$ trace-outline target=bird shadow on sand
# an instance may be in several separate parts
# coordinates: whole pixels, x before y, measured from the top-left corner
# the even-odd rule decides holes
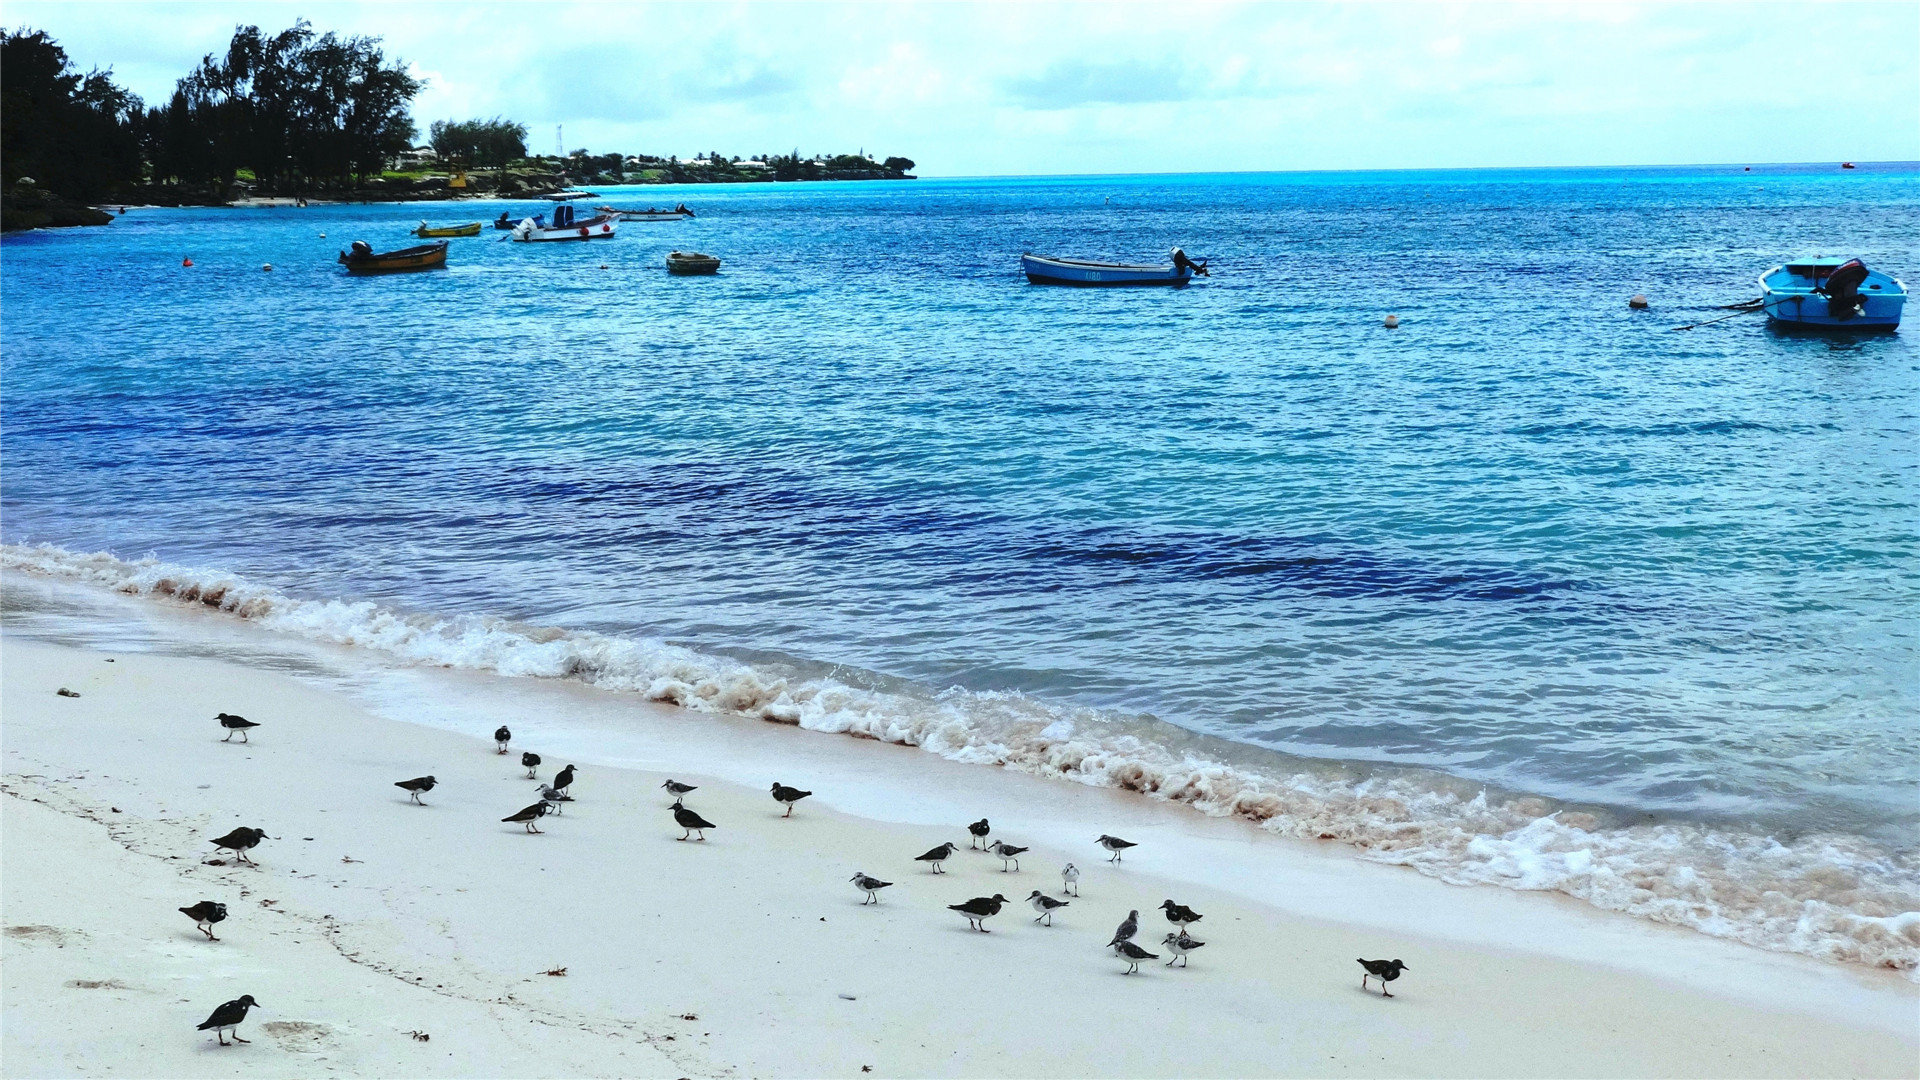
[[[1385,998],[1377,991],[1370,989],[1364,990],[1354,987],[1352,992],[1361,993],[1370,998],[1390,1005],[1402,1000],[1403,995],[1397,993]]]

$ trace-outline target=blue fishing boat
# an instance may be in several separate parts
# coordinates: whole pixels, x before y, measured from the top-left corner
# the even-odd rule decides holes
[[[1813,258],[1787,263],[1767,271],[1759,280],[1763,306],[1772,322],[1790,326],[1877,330],[1891,330],[1898,326],[1907,292],[1904,283],[1886,274],[1868,269],[1859,259]]]
[[[1203,276],[1208,274],[1204,261],[1197,262],[1189,259],[1181,249],[1174,247],[1172,263],[1157,265],[1125,264],[1022,254],[1022,270],[1032,284],[1088,286],[1161,286],[1186,284],[1196,273]]]

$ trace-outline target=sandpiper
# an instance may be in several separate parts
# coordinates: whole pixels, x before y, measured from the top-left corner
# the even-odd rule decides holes
[[[1068,863],[1063,868],[1061,872],[1063,880],[1063,892],[1069,895],[1078,896],[1077,883],[1080,877],[1080,872],[1073,863]]]
[[[533,779],[537,776],[536,770],[542,762],[541,756],[531,752],[522,752],[521,763],[527,770],[526,778]]]
[[[1009,862],[1013,871],[1018,872],[1019,866],[1017,856],[1030,849],[1026,847],[1010,845],[1000,841],[995,841],[989,850],[1003,859],[1003,872],[1007,872]]]
[[[973,838],[970,842],[970,848],[978,848],[988,835],[990,831],[990,827],[988,819],[984,817],[978,821],[969,825],[968,830]]]
[[[223,742],[230,741],[235,733],[239,734],[244,744],[248,739],[248,730],[259,725],[240,716],[222,712],[216,715],[216,719],[227,732]]]
[[[997,915],[1006,901],[1003,895],[997,893],[990,897],[977,897],[958,905],[948,905],[950,909],[960,913],[969,921],[971,928],[984,932],[988,932],[983,924],[984,919]]]
[[[549,785],[540,785],[539,793],[543,803],[549,808],[547,812],[557,815],[561,814],[564,802],[575,801],[563,792]]]
[[[1137,974],[1139,961],[1150,959],[1156,959],[1158,955],[1149,952],[1130,940],[1121,940],[1113,943],[1112,947],[1116,948],[1120,956],[1129,963],[1129,968],[1124,974]]]
[[[1033,890],[1028,898],[1028,902],[1039,915],[1034,920],[1037,924],[1045,920],[1044,925],[1052,926],[1051,919],[1055,910],[1068,906],[1070,902],[1054,899],[1043,894],[1037,890]]]
[[[773,782],[771,789],[772,797],[778,802],[785,805],[786,811],[783,817],[790,817],[795,803],[811,795],[812,792],[788,786],[778,782]]]
[[[700,833],[696,840],[704,842],[704,830],[718,827],[686,807],[677,799],[672,808],[676,822],[686,831],[679,840],[686,841],[692,833]]]
[[[947,860],[957,848],[956,844],[949,842],[934,848],[919,856],[915,857],[916,861],[922,861],[931,864],[933,874],[943,874],[942,863]]]
[[[560,793],[566,794],[575,777],[575,766],[568,763],[556,776],[551,786]]]
[[[501,819],[502,822],[519,823],[524,825],[528,833],[535,834],[543,832],[536,828],[534,823],[548,811],[548,804],[544,801],[529,806],[508,816]]]
[[[227,910],[224,904],[208,900],[203,900],[189,907],[182,907],[177,909],[194,920],[198,929],[207,935],[209,940],[215,941],[219,940],[210,929],[212,925],[224,920],[227,916]]]
[[[1112,855],[1109,861],[1121,861],[1121,853],[1126,849],[1137,845],[1133,842],[1128,841],[1112,836],[1103,834],[1097,841],[1100,845],[1110,851]]]
[[[508,746],[512,737],[510,729],[503,725],[496,729],[494,736],[497,746],[497,753],[504,755],[508,752]]]
[[[1114,936],[1109,942],[1109,946],[1114,946],[1131,939],[1137,934],[1139,926],[1139,911],[1130,909],[1129,915],[1116,929]]]
[[[429,775],[394,783],[395,785],[409,792],[414,803],[424,805],[419,798],[421,794],[432,790],[437,782],[434,776]]]
[[[863,871],[856,871],[851,880],[857,889],[865,891],[867,898],[862,904],[870,903],[877,904],[877,890],[891,886],[891,882],[884,881],[868,875]]]
[[[243,995],[236,999],[228,1001],[217,1007],[206,1021],[197,1026],[197,1030],[215,1029],[220,1045],[228,1045],[226,1031],[233,1029],[232,1038],[234,1042],[243,1043],[251,1042],[238,1036],[237,1027],[245,1018],[249,1009],[258,1006],[252,995]]]
[[[224,848],[233,850],[239,861],[252,865],[252,860],[247,856],[246,852],[267,837],[263,830],[249,827],[239,827],[224,836],[214,840],[217,849]]]
[[[1178,931],[1182,931],[1201,920],[1202,916],[1186,906],[1177,904],[1172,899],[1164,900],[1161,907],[1165,914],[1167,919]]]
[[[1169,932],[1163,940],[1162,944],[1175,954],[1173,959],[1169,960],[1167,966],[1173,966],[1176,959],[1183,968],[1187,966],[1187,954],[1205,945],[1205,942],[1192,938],[1183,931],[1176,933]]]
[[[1403,970],[1409,970],[1399,959],[1387,960],[1374,960],[1358,959],[1357,961],[1363,968],[1362,989],[1366,989],[1368,980],[1373,977],[1381,980],[1382,997],[1393,997],[1386,989],[1386,983],[1396,980]]]
[[[686,794],[696,790],[698,786],[685,784],[669,778],[661,787],[668,791],[677,802]]]

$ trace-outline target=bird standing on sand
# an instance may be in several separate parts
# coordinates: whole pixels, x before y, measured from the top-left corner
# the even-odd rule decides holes
[[[416,804],[425,805],[420,800],[420,795],[433,789],[437,782],[435,776],[429,775],[394,783],[396,786],[408,791]]]
[[[1380,979],[1383,998],[1393,996],[1386,988],[1386,983],[1396,980],[1403,970],[1410,970],[1398,959],[1388,960],[1372,960],[1358,959],[1357,961],[1363,968],[1362,989],[1366,989],[1368,979],[1373,978]]]
[[[1037,890],[1033,890],[1028,898],[1028,902],[1039,915],[1033,920],[1038,923],[1045,919],[1044,925],[1051,926],[1051,919],[1055,910],[1068,906],[1070,902],[1058,900],[1047,896]]]
[[[669,778],[660,786],[674,796],[676,802],[688,793],[697,789],[698,785],[688,785]]]
[[[1169,960],[1167,966],[1173,966],[1176,959],[1182,967],[1188,966],[1186,954],[1205,945],[1205,942],[1192,938],[1183,931],[1176,933],[1168,933],[1163,940],[1163,944],[1174,954],[1174,958]]]
[[[1009,862],[1013,871],[1017,872],[1019,868],[1017,856],[1030,849],[1026,847],[1010,845],[1000,841],[995,841],[989,850],[1003,859],[1003,872],[1007,872]]]
[[[567,793],[575,775],[575,766],[568,763],[555,777],[552,787],[563,795]]]
[[[521,763],[527,770],[527,779],[534,779],[537,775],[536,770],[542,762],[541,756],[531,752],[522,752]]]
[[[1137,934],[1139,926],[1139,911],[1130,909],[1129,915],[1117,928],[1113,937],[1109,943],[1109,947],[1114,946],[1131,939]]]
[[[524,824],[527,834],[537,834],[543,831],[536,828],[534,823],[548,811],[548,804],[543,801],[524,808],[500,820],[504,822]]]
[[[571,797],[549,785],[541,785],[539,791],[542,801],[548,808],[548,812],[557,815],[561,815],[564,802],[573,801]]]
[[[1201,920],[1203,916],[1189,908],[1178,904],[1169,899],[1164,901],[1161,907],[1165,914],[1168,921],[1173,924],[1177,931],[1184,932],[1186,928]]]
[[[782,817],[790,817],[794,804],[813,793],[785,785],[779,782],[773,782],[771,789],[772,797],[778,802],[785,805],[787,812]]]
[[[182,907],[177,909],[195,921],[197,929],[206,934],[209,940],[214,941],[220,940],[211,931],[212,925],[224,920],[227,916],[227,910],[224,904],[207,900],[203,900],[189,907]]]
[[[253,866],[252,860],[247,856],[246,852],[267,837],[263,830],[249,827],[239,827],[224,836],[214,840],[217,849],[224,848],[232,850],[240,861]]]
[[[1120,956],[1130,964],[1129,968],[1124,974],[1132,974],[1137,973],[1140,960],[1155,959],[1159,956],[1149,952],[1130,940],[1121,940],[1113,943],[1112,947],[1116,948]]]
[[[217,714],[216,718],[223,728],[227,729],[227,736],[221,741],[226,742],[230,741],[235,733],[239,734],[244,744],[248,739],[248,729],[261,725],[239,716],[222,712]]]
[[[933,874],[944,874],[941,864],[948,859],[957,848],[956,844],[949,842],[934,848],[919,856],[915,857],[916,861],[922,861],[931,864]]]
[[[497,753],[504,755],[508,752],[508,745],[512,737],[510,729],[503,725],[496,729],[494,736],[497,746]]]
[[[686,841],[693,832],[701,833],[696,839],[704,842],[704,830],[718,827],[686,807],[677,799],[671,808],[678,825],[687,831],[677,840]]]
[[[874,878],[863,871],[856,871],[851,880],[857,889],[864,891],[867,897],[862,906],[868,903],[878,904],[876,891],[889,886],[893,883]]]
[[[1112,836],[1104,834],[1098,838],[1097,842],[1112,853],[1112,857],[1109,861],[1116,862],[1121,860],[1121,853],[1126,849],[1137,845],[1133,842],[1128,841]]]
[[[990,827],[988,819],[984,817],[978,821],[969,825],[968,829],[973,838],[970,842],[970,848],[978,848],[988,835],[990,831]]]
[[[258,1006],[252,995],[243,995],[238,998],[224,1003],[215,1009],[206,1021],[197,1026],[197,1030],[215,1029],[220,1045],[228,1045],[226,1035],[227,1029],[233,1029],[232,1040],[238,1043],[251,1042],[238,1036],[237,1027],[245,1018],[249,1009]]]
[[[988,932],[983,924],[983,920],[998,914],[1003,904],[1007,902],[1003,895],[997,893],[991,897],[977,897],[958,905],[948,905],[950,909],[960,913],[969,921],[970,927],[984,933]]]
[[[1073,863],[1068,863],[1063,868],[1061,872],[1063,880],[1063,892],[1069,895],[1078,896],[1077,883],[1080,877],[1080,872]]]

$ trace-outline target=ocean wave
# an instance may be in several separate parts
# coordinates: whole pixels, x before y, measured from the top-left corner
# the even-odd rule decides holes
[[[701,711],[723,712],[921,748],[957,761],[990,765],[1183,803],[1206,814],[1244,817],[1279,835],[1351,844],[1370,859],[1409,867],[1448,882],[1558,892],[1595,905],[1767,949],[1901,970],[1920,982],[1920,852],[1896,851],[1865,837],[1829,833],[1784,839],[1722,826],[1672,821],[1622,825],[1533,796],[1496,794],[1461,782],[1412,774],[1363,774],[1251,752],[1231,760],[1183,745],[1199,741],[1168,724],[1040,702],[1019,694],[867,686],[703,653],[661,641],[520,623],[502,618],[405,613],[369,601],[299,599],[233,574],[39,545],[0,545],[0,569],[44,575],[153,599],[199,605],[307,639],[374,650],[411,662],[532,677],[571,679]]]

